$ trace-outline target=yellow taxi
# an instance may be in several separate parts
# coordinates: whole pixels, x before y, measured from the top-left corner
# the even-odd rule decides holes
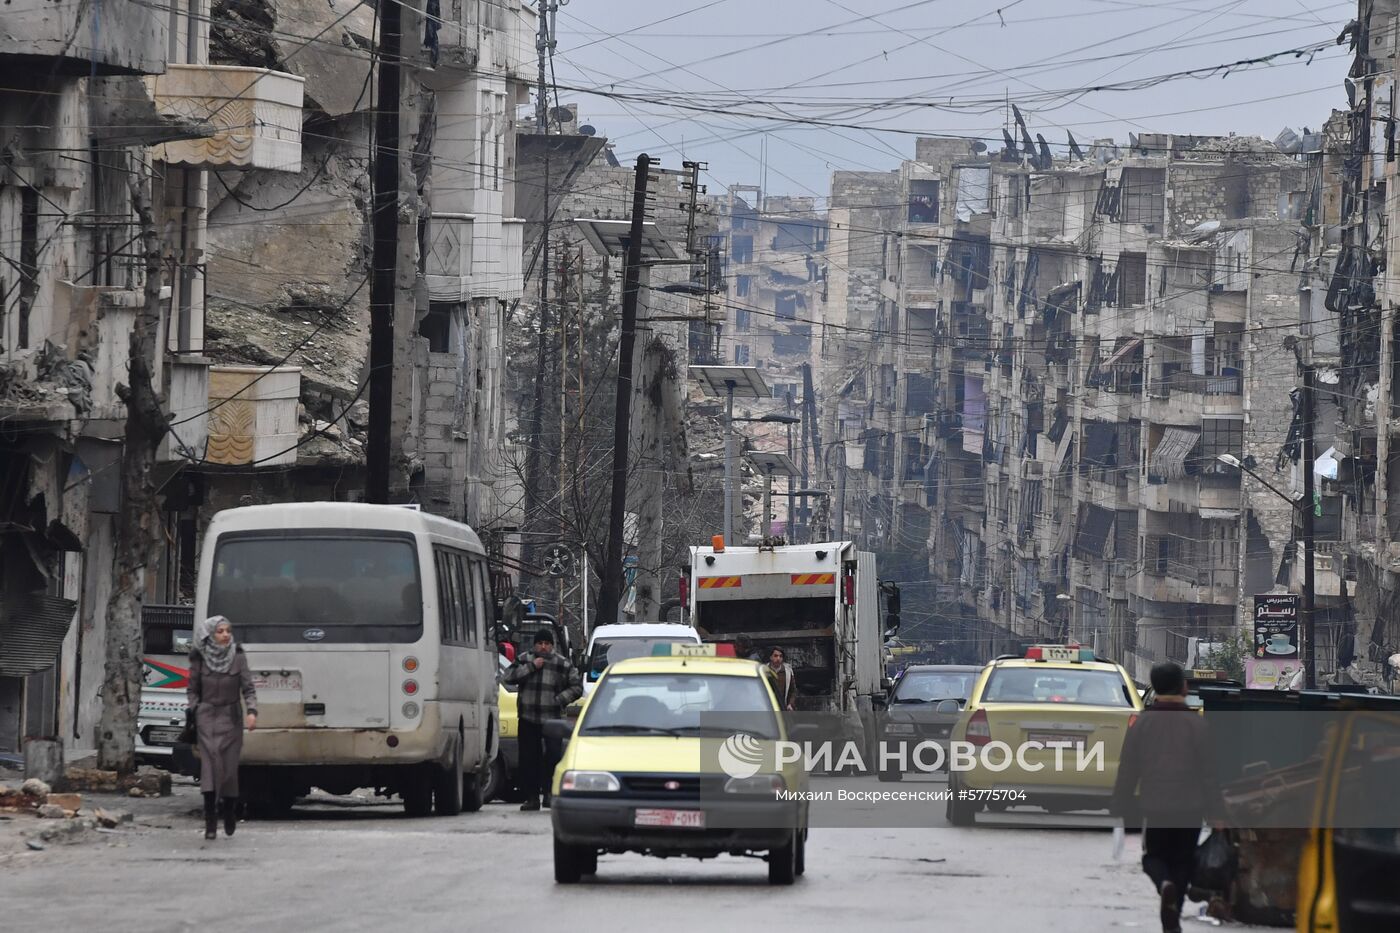
[[[984,807],[997,812],[1009,806],[1034,805],[1054,812],[1108,809],[1125,734],[1142,710],[1142,700],[1123,667],[1097,658],[1092,650],[1075,645],[1039,645],[1028,648],[1022,657],[1003,656],[989,663],[978,677],[964,711],[951,732],[948,765],[950,775],[946,814],[952,824],[967,827]]]
[[[1297,888],[1296,929],[1299,933],[1389,933],[1400,928],[1400,887],[1394,883],[1400,872],[1400,810],[1393,801],[1400,776],[1400,712],[1358,711],[1338,715],[1328,728],[1310,827],[1300,857]]]
[[[572,729],[568,746],[552,779],[553,856],[556,883],[571,884],[595,872],[601,852],[708,858],[723,854],[760,855],[767,861],[770,884],[790,884],[804,871],[807,815],[805,774],[797,763],[779,764],[778,743],[787,740],[786,728],[770,683],[756,662],[722,655],[732,645],[655,645],[653,656],[624,659],[609,666]],[[546,725],[547,733],[562,734],[568,721],[558,720]]]
[[[520,797],[516,785],[519,769],[517,686],[498,683],[498,719],[500,731],[497,754],[493,762],[487,785],[483,792],[484,799],[488,801],[497,799],[510,801]],[[510,667],[510,662],[500,655],[500,670],[502,674]]]

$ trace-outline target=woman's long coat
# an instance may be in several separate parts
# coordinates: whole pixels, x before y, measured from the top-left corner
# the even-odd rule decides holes
[[[188,694],[190,704],[197,707],[196,718],[198,741],[202,764],[200,786],[202,792],[214,792],[221,798],[239,796],[238,771],[244,732],[244,705],[248,712],[256,712],[256,694],[246,656],[241,648],[237,648],[229,672],[220,674],[205,668],[202,656],[196,651],[191,653]]]

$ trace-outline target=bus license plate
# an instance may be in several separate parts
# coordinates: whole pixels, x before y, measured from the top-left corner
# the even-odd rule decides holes
[[[697,810],[648,809],[636,809],[633,825],[648,827],[683,828],[703,829],[705,825],[705,812]]]
[[[273,672],[266,671],[254,673],[253,683],[256,690],[271,692],[293,692],[299,694],[302,688],[302,680],[300,672]]]

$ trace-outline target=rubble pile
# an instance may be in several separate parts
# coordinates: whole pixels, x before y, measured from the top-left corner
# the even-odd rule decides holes
[[[1218,161],[1224,158],[1248,164],[1290,164],[1293,160],[1282,152],[1275,143],[1256,136],[1227,136],[1207,139],[1186,153],[1184,159],[1194,161]]]
[[[17,787],[0,782],[0,814],[31,816],[36,822],[34,830],[23,832],[28,848],[35,851],[43,850],[48,844],[81,842],[103,832],[112,832],[134,820],[128,812],[87,805],[81,793],[71,791],[57,792],[47,783],[36,778],[29,778]],[[100,775],[97,781],[88,780],[104,789],[119,790],[124,784],[130,787],[129,794],[142,796],[157,796],[162,783],[154,773],[130,775],[125,779],[117,779],[116,773],[75,769],[79,777]],[[164,782],[168,793],[168,774]],[[154,769],[141,769],[150,773]]]

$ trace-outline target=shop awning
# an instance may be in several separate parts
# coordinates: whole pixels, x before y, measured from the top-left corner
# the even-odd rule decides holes
[[[1175,480],[1186,477],[1185,462],[1187,457],[1195,447],[1200,437],[1200,430],[1172,427],[1168,427],[1151,455],[1149,463],[1149,473],[1164,480]]]
[[[1101,368],[1106,369],[1133,362],[1140,366],[1141,360],[1134,361],[1131,357],[1142,348],[1143,342],[1141,338],[1129,338],[1103,363]]]

